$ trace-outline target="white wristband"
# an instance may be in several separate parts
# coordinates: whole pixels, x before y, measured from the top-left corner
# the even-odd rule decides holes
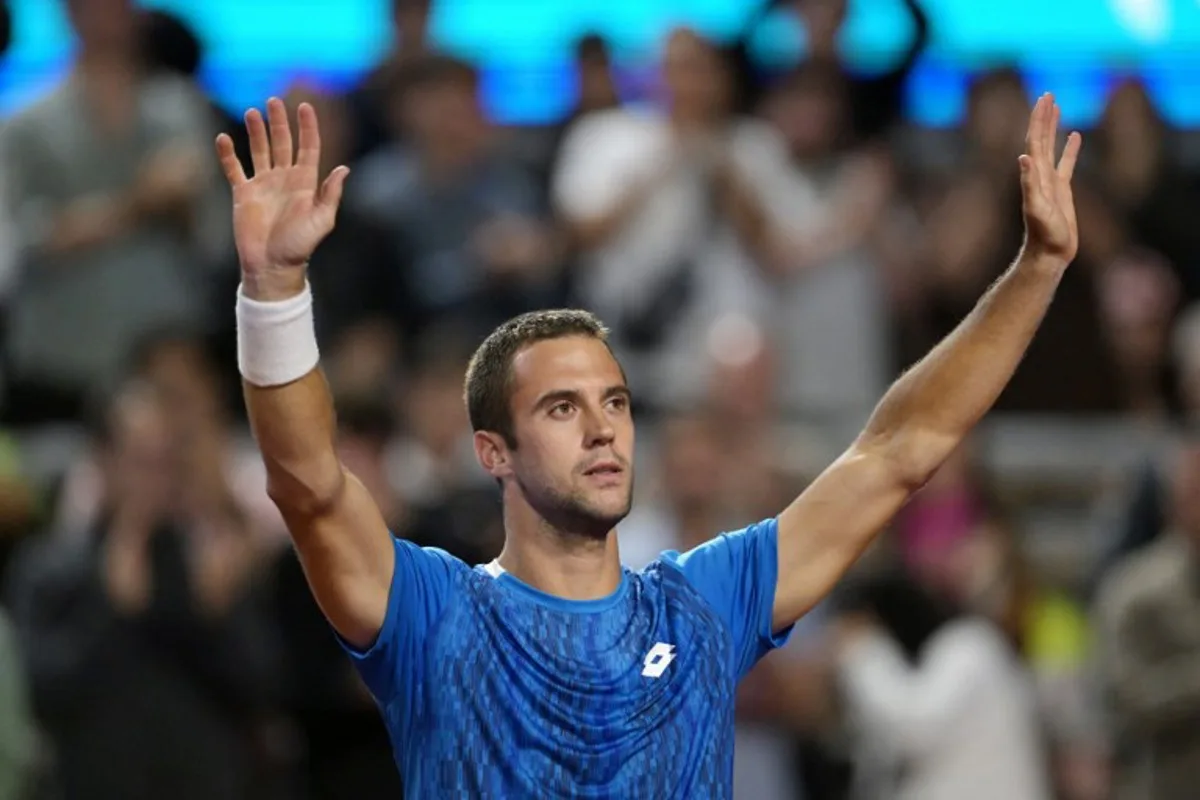
[[[315,331],[311,288],[306,282],[304,290],[295,296],[281,301],[262,302],[247,297],[239,285],[236,308],[239,370],[244,379],[254,386],[269,387],[287,384],[302,378],[318,365],[319,355]]]

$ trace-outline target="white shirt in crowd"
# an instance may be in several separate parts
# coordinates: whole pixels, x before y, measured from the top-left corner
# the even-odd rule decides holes
[[[916,666],[909,662],[894,641],[882,634],[871,633],[845,651],[839,665],[847,706],[856,736],[860,783],[857,796],[868,798],[884,797],[909,800],[1048,800],[1052,795],[1041,753],[1035,696],[1026,670],[999,631],[987,621],[966,619],[948,623],[930,638]]]

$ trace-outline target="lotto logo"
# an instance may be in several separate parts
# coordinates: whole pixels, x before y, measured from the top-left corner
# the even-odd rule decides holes
[[[641,674],[646,677],[659,678],[674,659],[675,645],[659,642],[654,645],[644,658],[644,667]]]

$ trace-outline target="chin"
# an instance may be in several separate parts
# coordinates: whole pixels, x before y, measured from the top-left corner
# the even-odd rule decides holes
[[[629,515],[631,506],[629,498],[618,500],[611,498],[599,498],[576,505],[575,516],[582,520],[586,520],[586,524],[582,526],[594,531],[597,538],[602,538],[619,523]]]

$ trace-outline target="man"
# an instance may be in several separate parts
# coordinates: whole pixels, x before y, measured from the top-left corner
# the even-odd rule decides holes
[[[0,138],[0,163],[12,209],[17,265],[4,348],[11,380],[3,411],[14,425],[78,419],[90,392],[119,382],[125,359],[134,343],[149,331],[170,323],[199,327],[207,324],[204,291],[214,268],[226,259],[227,229],[210,230],[212,223],[226,213],[218,175],[204,160],[210,134],[216,132],[208,108],[196,87],[177,77],[146,73],[137,41],[140,18],[132,0],[65,0],[66,15],[78,40],[77,56],[67,77],[49,93],[8,121]]]
[[[1194,796],[1200,773],[1200,740],[1195,723],[1200,716],[1200,624],[1196,623],[1200,602],[1196,592],[1200,547],[1200,440],[1193,434],[1178,447],[1171,465],[1168,514],[1155,538],[1114,565],[1099,587],[1096,604],[1102,685],[1107,696],[1113,729],[1115,757],[1115,799],[1138,798],[1165,800]]]
[[[246,740],[264,706],[263,699],[275,684],[260,613],[249,591],[252,563],[246,552],[250,535],[235,509],[220,506],[194,507],[185,494],[200,482],[171,426],[178,409],[167,404],[159,390],[138,381],[122,387],[96,416],[93,442],[103,480],[100,511],[81,531],[68,527],[51,529],[22,550],[13,566],[7,593],[18,643],[24,654],[35,708],[54,753],[55,773],[63,798],[97,800],[244,798],[251,796],[255,764]]]
[[[1021,255],[960,327],[891,388],[854,444],[777,517],[719,537],[684,554],[669,551],[638,574],[621,569],[614,528],[630,512],[634,434],[629,390],[596,318],[579,310],[532,313],[500,326],[479,348],[467,370],[466,393],[478,461],[501,488],[507,542],[496,561],[473,569],[436,549],[422,549],[392,537],[366,490],[339,462],[334,447],[334,410],[319,365],[304,264],[333,225],[348,169],[338,166],[318,189],[319,131],[313,108],[299,106],[299,147],[295,154],[285,105],[275,98],[268,103],[268,124],[256,109],[246,113],[255,176],[248,180],[227,136],[216,143],[234,198],[234,228],[243,274],[238,300],[239,362],[250,419],[266,463],[270,493],[287,521],[313,593],[381,706],[410,796],[549,796],[724,798],[731,796],[734,694],[737,681],[826,594],[906,500],[926,481],[995,400],[1016,367],[1078,246],[1070,182],[1081,141],[1073,134],[1056,169],[1053,158],[1059,109],[1044,95],[1032,112],[1027,153],[1020,158],[1027,236]]]

